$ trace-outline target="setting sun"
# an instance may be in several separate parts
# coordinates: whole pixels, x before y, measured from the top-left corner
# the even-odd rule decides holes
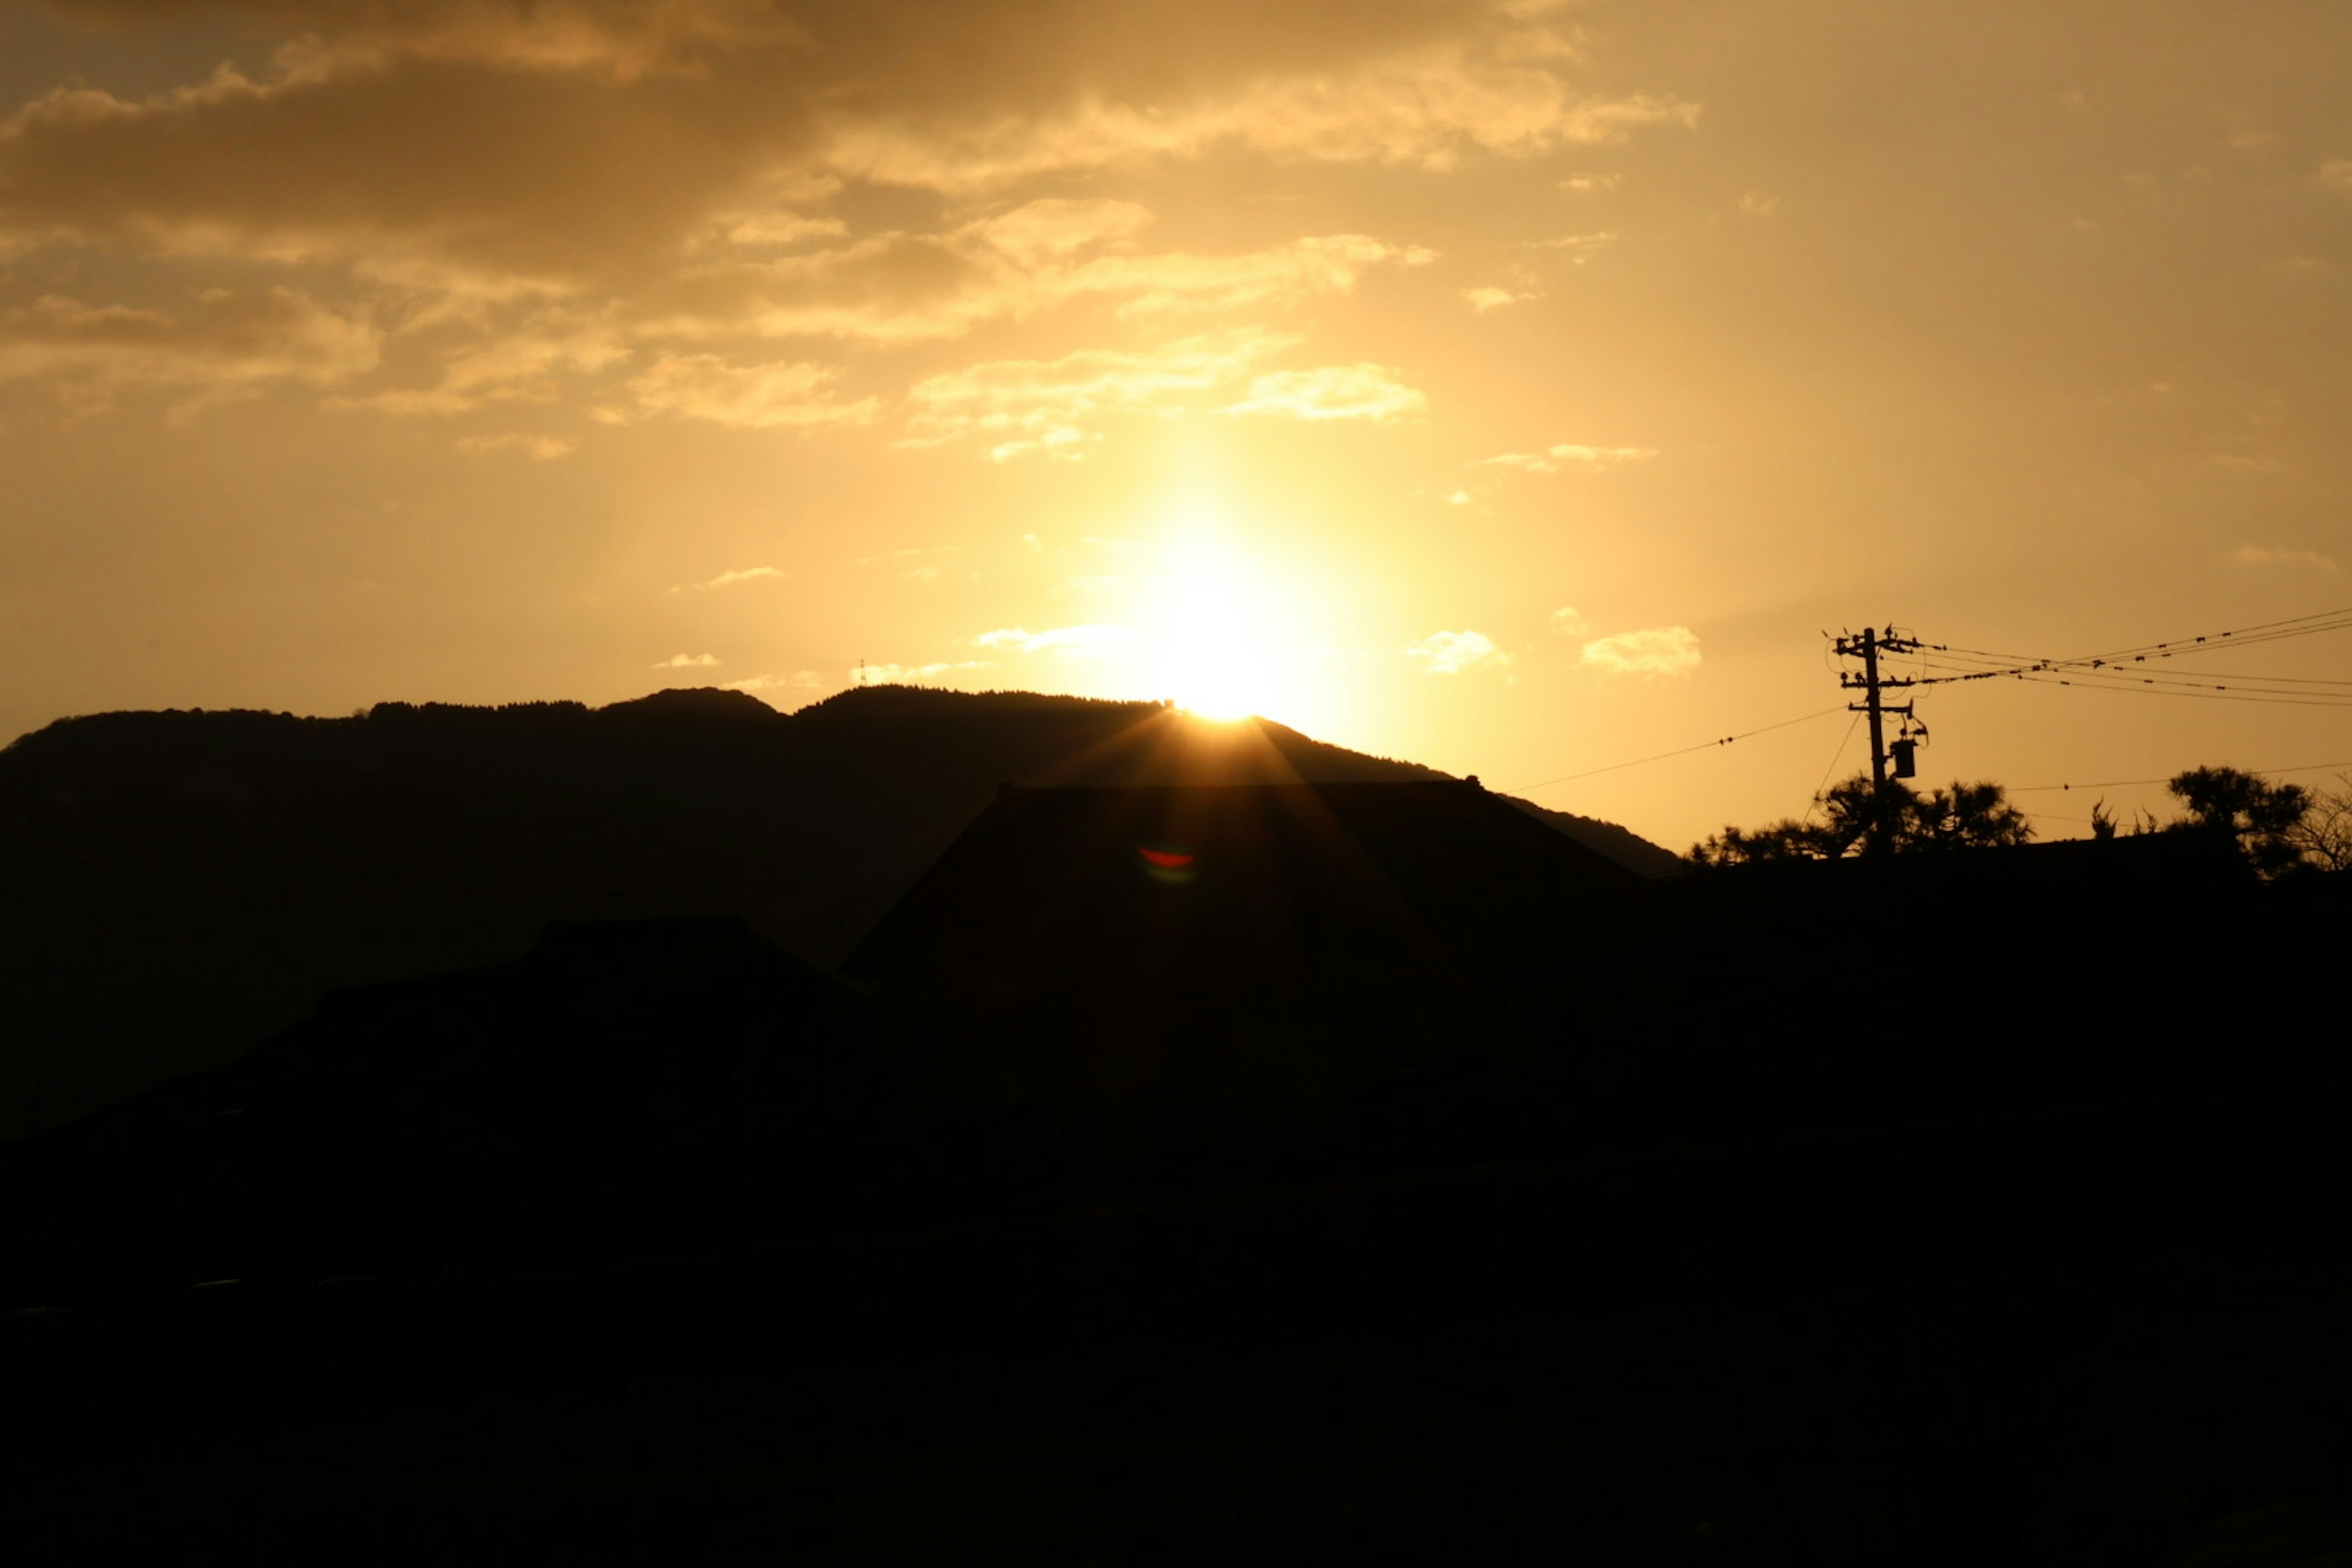
[[[1187,710],[1206,718],[1227,720],[1256,715],[1296,725],[1311,725],[1312,648],[1298,628],[1308,605],[1255,553],[1233,542],[1213,514],[1196,514],[1171,528],[1143,611],[1157,688]]]

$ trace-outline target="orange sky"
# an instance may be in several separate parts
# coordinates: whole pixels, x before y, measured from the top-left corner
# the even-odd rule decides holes
[[[2352,8],[2304,4],[1612,0],[0,0],[0,736],[102,708],[249,706],[333,714],[382,700],[621,699],[665,685],[735,684],[788,710],[845,686],[862,658],[880,676],[1253,708],[1328,740],[1519,787],[1837,706],[1821,632],[1894,622],[1957,646],[2067,656],[2351,604]],[[1923,773],[2034,784],[2352,760],[2352,709],[1985,682],[1928,692]],[[1864,760],[1837,714],[1716,750],[1534,792],[1669,844],[1801,810],[1822,776]],[[2211,657],[2204,668],[2297,680],[2352,678],[2352,631]],[[2050,835],[2077,832],[2088,798],[2024,795]]]

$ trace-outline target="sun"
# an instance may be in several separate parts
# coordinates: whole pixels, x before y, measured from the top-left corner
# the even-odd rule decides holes
[[[1308,605],[1289,590],[1283,575],[1257,553],[1235,542],[1220,519],[1195,511],[1171,529],[1161,548],[1161,560],[1150,591],[1146,628],[1158,689],[1195,715],[1225,721],[1257,715],[1295,723],[1312,718],[1317,654],[1304,630]]]

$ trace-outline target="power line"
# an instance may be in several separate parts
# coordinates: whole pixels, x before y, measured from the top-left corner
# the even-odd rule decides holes
[[[2009,790],[2009,794],[2097,789],[2149,784],[2169,784],[2168,777],[2085,783],[2066,783],[2032,786],[2019,786]],[[2242,769],[2237,771],[2264,776],[2273,776],[2307,772],[2352,769],[2352,761],[2317,764],[2305,764],[2284,768]]]
[[[1846,710],[1842,705],[1735,734],[1655,754],[1577,773],[1510,787],[1518,790],[1533,790],[1561,783],[1575,781],[1712,748],[1726,746],[1753,736],[1790,727]]]
[[[1861,723],[1863,715],[1857,712],[1832,758],[1819,783],[1805,814],[1808,819],[1820,805],[1830,778],[1834,773],[1846,747],[1850,744],[1855,730]]]
[[[2240,647],[2352,627],[2352,607],[2345,607],[2212,633],[2131,645],[2119,648],[2063,659],[1954,647],[1948,645],[1927,645],[1940,651],[1974,654],[1998,661],[2043,668],[2131,659],[2141,661],[2149,656],[2170,658],[2180,652],[2214,651],[2220,644]]]

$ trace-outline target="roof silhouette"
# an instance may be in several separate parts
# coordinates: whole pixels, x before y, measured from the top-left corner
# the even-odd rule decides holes
[[[1447,782],[1042,788],[1005,787],[847,960],[843,972],[884,992],[916,990],[966,1005],[1087,991],[1181,999],[1317,994],[1464,978],[1482,950],[1520,946],[1534,931],[1622,905],[1643,879],[1469,782]]]

